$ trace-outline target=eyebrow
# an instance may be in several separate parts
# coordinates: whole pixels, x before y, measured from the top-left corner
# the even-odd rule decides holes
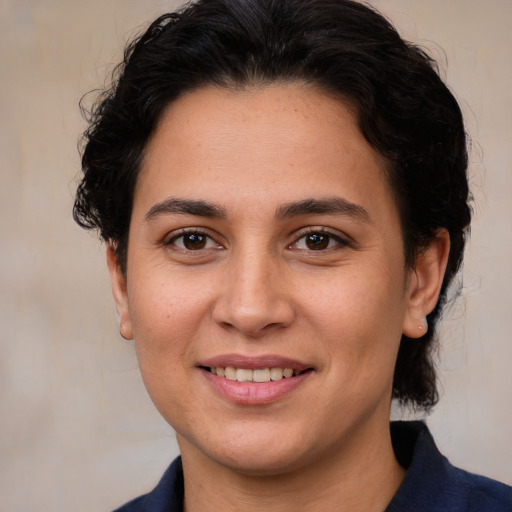
[[[370,216],[365,208],[360,205],[351,202],[341,197],[331,197],[333,198],[315,199],[312,198],[286,204],[278,208],[276,212],[276,219],[281,220],[287,218],[303,215],[322,214],[330,214],[347,216],[367,222],[371,222]]]
[[[171,214],[184,214],[218,219],[222,219],[226,218],[226,210],[222,207],[218,205],[201,200],[193,200],[176,198],[170,197],[152,206],[145,216],[146,221],[152,220],[160,215]]]
[[[310,198],[295,202],[291,202],[281,206],[276,211],[275,216],[277,220],[282,220],[293,217],[304,215],[325,214],[344,215],[368,222],[372,221],[366,209],[360,205],[351,202],[341,197],[334,197],[332,198],[316,199]],[[219,205],[202,200],[193,200],[170,197],[152,206],[145,216],[145,220],[149,221],[161,215],[170,214],[182,214],[198,216],[217,219],[225,219],[227,215],[226,209]]]

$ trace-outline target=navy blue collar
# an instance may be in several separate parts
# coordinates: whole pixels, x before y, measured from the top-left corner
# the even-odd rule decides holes
[[[438,450],[428,429],[423,422],[392,422],[391,427],[391,434],[395,453],[399,463],[408,470],[405,479],[385,512],[403,512],[407,511],[432,512],[512,512],[512,488],[490,479],[472,474],[454,467]]]

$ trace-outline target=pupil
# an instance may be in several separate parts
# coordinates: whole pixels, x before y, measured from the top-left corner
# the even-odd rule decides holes
[[[187,249],[203,249],[206,243],[206,238],[204,235],[196,234],[189,234],[184,237],[184,244]]]
[[[308,248],[315,250],[319,250],[324,249],[328,247],[329,240],[328,236],[316,233],[314,234],[308,235],[307,240],[307,244]]]

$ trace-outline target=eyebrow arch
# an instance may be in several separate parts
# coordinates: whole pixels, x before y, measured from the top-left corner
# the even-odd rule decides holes
[[[288,218],[302,215],[321,214],[331,214],[348,216],[370,223],[371,219],[366,209],[360,205],[351,202],[341,197],[331,197],[333,198],[315,199],[312,198],[286,204],[278,208],[276,212],[276,219],[281,220]]]
[[[201,200],[193,200],[170,197],[152,206],[145,216],[145,220],[149,221],[161,215],[170,214],[184,214],[218,219],[222,219],[226,218],[226,210],[222,207],[218,205]]]

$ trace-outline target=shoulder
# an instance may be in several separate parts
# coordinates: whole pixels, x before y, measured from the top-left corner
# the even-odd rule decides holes
[[[512,512],[512,487],[486,477],[469,473],[460,469],[456,469],[460,474],[460,479],[467,493],[468,511],[473,512],[491,511],[496,512]]]
[[[157,486],[149,493],[134,499],[112,512],[182,512],[183,506],[183,473],[181,459],[179,456],[172,463],[166,471]]]
[[[391,425],[392,440],[397,458],[407,470],[406,477],[386,512],[399,512],[413,510],[424,512],[512,512],[512,487],[485,477],[473,474],[455,467],[439,452],[429,431],[423,422],[396,422]]]

